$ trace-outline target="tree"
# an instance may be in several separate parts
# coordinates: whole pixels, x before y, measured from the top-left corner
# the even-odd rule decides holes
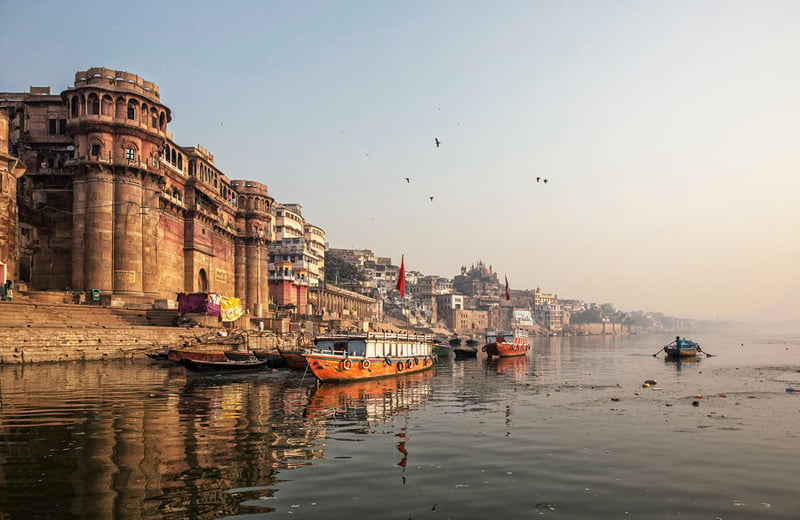
[[[325,258],[325,278],[328,283],[336,284],[347,281],[365,281],[366,277],[362,271],[356,266],[346,261],[340,257],[334,254],[326,253]]]

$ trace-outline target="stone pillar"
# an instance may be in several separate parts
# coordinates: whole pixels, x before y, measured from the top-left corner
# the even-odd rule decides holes
[[[142,197],[142,289],[147,297],[159,298],[159,259],[158,251],[160,214],[159,209],[159,191],[156,184],[152,182],[145,182]]]
[[[72,260],[72,271],[71,286],[73,290],[85,290],[92,289],[85,282],[85,255],[87,254],[85,241],[87,210],[87,183],[85,179],[73,180],[73,208],[71,256]]]
[[[142,227],[143,220],[142,215],[142,183],[136,176],[132,176],[119,176],[115,179],[114,208],[115,217],[114,238],[113,292],[135,295],[142,295],[142,254],[143,250]]]
[[[112,292],[112,274],[114,242],[113,229],[114,214],[112,201],[114,201],[114,187],[111,175],[108,171],[89,172],[87,178],[86,215],[85,238],[84,285],[86,289],[99,289],[105,292]]]

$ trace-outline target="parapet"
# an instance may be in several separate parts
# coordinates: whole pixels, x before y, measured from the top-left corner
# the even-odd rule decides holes
[[[136,75],[125,71],[120,71],[99,67],[95,67],[84,71],[78,71],[75,76],[75,87],[88,86],[94,85],[108,87],[115,89],[131,91],[138,93],[154,101],[160,102],[160,97],[158,86],[154,83],[147,81]]]
[[[232,186],[239,194],[260,195],[269,198],[267,185],[255,181],[233,180],[231,183]]]

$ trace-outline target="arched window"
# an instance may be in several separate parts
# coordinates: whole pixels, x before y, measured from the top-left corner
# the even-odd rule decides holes
[[[101,111],[101,115],[108,116],[112,116],[112,112],[113,102],[111,97],[105,94],[102,99]]]
[[[168,161],[170,156],[170,148],[167,144],[164,148],[164,154],[163,152],[164,159]]]
[[[158,128],[158,114],[154,107],[151,111],[151,126],[154,128]]]
[[[159,129],[163,131],[165,130],[165,116],[164,112],[161,112],[159,116]]]
[[[92,92],[88,97],[89,115],[100,115],[100,103],[99,99],[97,95]]]
[[[174,165],[175,165],[177,161],[176,156],[176,150],[174,149],[171,150],[171,155],[170,162]]]
[[[90,152],[91,156],[96,158],[101,156],[102,152],[102,141],[95,139],[91,142],[90,148]]]
[[[129,120],[133,120],[135,121],[137,117],[137,104],[133,101],[129,101],[128,105],[127,106],[127,119]]]
[[[125,157],[127,161],[132,162],[136,160],[136,149],[133,145],[129,144],[125,146]]]
[[[181,170],[183,170],[183,163],[182,156],[180,153],[177,158],[178,159],[177,164],[178,168]]]
[[[79,100],[77,96],[73,96],[71,102],[71,117],[75,118],[79,117]]]

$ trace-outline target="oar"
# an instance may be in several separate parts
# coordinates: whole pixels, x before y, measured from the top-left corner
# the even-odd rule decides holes
[[[663,351],[663,346],[659,351],[651,355],[654,357],[658,357],[656,356]]]
[[[697,350],[702,353],[706,355],[708,357],[714,357],[714,355],[712,354],[710,354],[701,349],[701,348],[698,344]]]

